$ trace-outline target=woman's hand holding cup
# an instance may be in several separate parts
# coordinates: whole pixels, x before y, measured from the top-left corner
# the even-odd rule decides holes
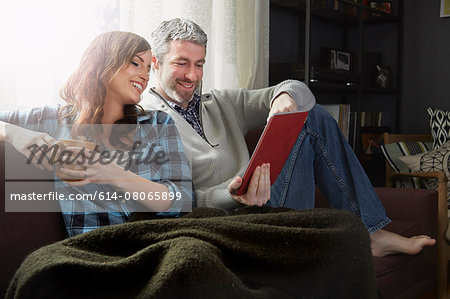
[[[94,153],[91,151],[95,151],[96,144],[92,142],[76,140],[59,140],[55,143],[56,147],[51,156],[51,161],[55,166],[55,171],[57,176],[66,182],[73,181],[78,181],[86,179],[87,175],[87,166],[90,158]]]

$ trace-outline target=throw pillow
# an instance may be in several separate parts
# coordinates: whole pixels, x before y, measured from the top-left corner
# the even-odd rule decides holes
[[[438,109],[428,108],[427,111],[430,118],[430,124],[431,132],[433,139],[433,149],[437,149],[440,146],[447,142],[447,140],[450,140],[450,111],[447,111]]]
[[[382,145],[380,146],[383,153],[385,157],[393,169],[398,173],[407,173],[412,171],[398,158],[405,156],[414,155],[426,152],[431,149],[432,144],[423,142],[404,141],[402,142],[398,142]],[[401,178],[395,181],[395,188],[420,188],[420,182],[418,178]]]
[[[413,172],[424,172],[441,171],[445,172],[446,176],[450,179],[450,140],[444,144],[436,150],[432,150],[427,152],[415,155],[409,156],[399,157],[399,159],[405,163]],[[438,187],[438,183],[436,179],[428,179],[424,181],[425,186],[429,189],[437,190]],[[448,202],[450,207],[450,181],[448,184]]]

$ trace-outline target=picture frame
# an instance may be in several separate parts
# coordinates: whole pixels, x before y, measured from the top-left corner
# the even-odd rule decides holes
[[[383,134],[381,133],[362,133],[361,136],[362,147],[363,153],[368,155],[373,154],[376,152],[380,151],[379,149],[380,144],[383,139],[382,140]]]
[[[331,48],[322,48],[321,52],[322,58],[322,64],[332,70],[335,70],[336,68],[336,50]]]
[[[370,7],[374,9],[378,10],[387,14],[392,15],[392,1],[370,1],[369,4]],[[372,15],[376,15],[378,14],[374,14]]]
[[[440,15],[441,18],[446,17],[450,17],[450,0],[441,0]]]
[[[362,127],[361,130],[361,147],[364,154],[368,155],[377,154],[381,154],[380,145],[384,143],[384,132],[391,132],[390,127]]]
[[[336,49],[334,48],[322,48],[322,64],[332,70],[337,70],[352,71],[352,55],[350,52]]]
[[[336,70],[341,70],[350,71],[352,68],[352,56],[350,52],[342,51],[338,51],[340,50],[336,51],[336,62],[335,66]]]
[[[336,70],[336,50],[332,49],[330,49],[329,52],[329,64],[330,68],[334,70],[335,68]]]

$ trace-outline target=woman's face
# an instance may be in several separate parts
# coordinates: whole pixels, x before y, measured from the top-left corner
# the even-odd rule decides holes
[[[130,63],[122,68],[112,80],[109,77],[105,83],[107,92],[106,93],[106,102],[110,104],[114,102],[122,105],[139,103],[142,92],[146,89],[148,82],[152,56],[150,51],[145,51],[135,55]]]

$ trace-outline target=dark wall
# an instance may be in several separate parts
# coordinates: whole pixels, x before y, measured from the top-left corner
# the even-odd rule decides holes
[[[400,121],[400,133],[430,133],[426,107],[432,107],[450,110],[450,17],[440,19],[440,1],[404,0],[404,40],[402,82],[402,97],[400,103],[401,116]]]

